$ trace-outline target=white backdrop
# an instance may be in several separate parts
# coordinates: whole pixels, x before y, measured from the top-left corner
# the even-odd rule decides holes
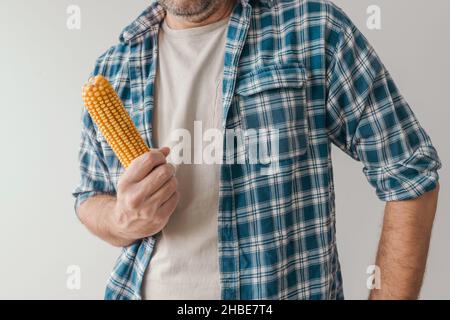
[[[1,103],[0,132],[2,151],[0,166],[4,170],[0,185],[0,253],[0,299],[30,298],[49,299],[101,299],[108,276],[119,253],[119,249],[113,248],[90,235],[78,221],[74,213],[71,192],[78,180],[77,167],[81,106],[80,89],[91,70],[95,59],[117,41],[120,31],[148,5],[148,0],[123,1],[119,0],[27,0],[1,0],[0,5],[0,81]],[[448,183],[450,175],[447,167],[450,157],[448,145],[450,112],[448,96],[450,85],[450,46],[448,34],[450,30],[450,1],[446,0],[335,0],[352,18],[376,48],[436,146],[445,165],[441,173],[441,196],[426,278],[422,297],[428,299],[450,299],[450,251],[448,247],[450,240],[449,194]],[[344,279],[345,292],[347,299],[365,299],[367,295],[366,282],[366,268],[373,263],[382,220],[383,206],[363,176],[360,164],[354,162],[341,152],[336,150],[334,156],[337,202],[337,234]],[[367,15],[366,11],[370,4],[381,7],[382,30],[369,30],[366,25]],[[81,30],[69,30],[66,25],[68,16],[66,12],[68,5],[77,5],[81,10]],[[67,287],[68,266],[77,266],[81,272],[81,289],[71,290]]]

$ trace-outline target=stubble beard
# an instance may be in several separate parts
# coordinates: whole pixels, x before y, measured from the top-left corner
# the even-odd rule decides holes
[[[189,21],[194,22],[199,22],[206,19],[212,15],[216,10],[229,0],[159,0],[160,5],[169,13],[175,16],[180,17]]]

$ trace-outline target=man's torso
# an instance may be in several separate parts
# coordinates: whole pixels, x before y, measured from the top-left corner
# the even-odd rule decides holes
[[[167,161],[175,165],[181,198],[178,206],[166,226],[157,237],[156,246],[144,280],[143,299],[220,299],[220,282],[218,260],[217,233],[217,217],[219,196],[220,168],[218,164],[203,161],[203,148],[205,132],[220,128],[223,67],[227,24],[228,19],[203,27],[181,30],[172,30],[164,21],[159,33],[157,78],[155,84],[155,106],[153,124],[154,131],[153,142],[155,147],[169,146],[173,150]]]

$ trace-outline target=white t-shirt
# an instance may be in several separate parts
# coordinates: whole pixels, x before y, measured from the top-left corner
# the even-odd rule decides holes
[[[173,153],[169,158],[169,162],[175,163],[181,198],[178,207],[171,217],[167,225],[158,236],[155,249],[150,263],[145,275],[142,292],[144,299],[189,299],[193,300],[210,299],[220,299],[220,282],[217,241],[218,233],[217,218],[219,195],[220,164],[207,164],[194,154],[203,150],[201,141],[204,131],[220,127],[222,110],[222,84],[226,34],[228,19],[202,27],[178,30],[172,29],[163,21],[159,36],[159,49],[155,96],[155,106],[153,122],[153,135],[155,147],[183,145],[182,158]],[[197,132],[200,124],[203,132]],[[187,146],[191,143],[191,151]],[[184,163],[178,164],[183,159]]]

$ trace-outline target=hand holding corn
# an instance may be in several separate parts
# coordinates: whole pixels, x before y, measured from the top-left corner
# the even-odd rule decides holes
[[[83,99],[91,117],[121,162],[127,170],[121,176],[117,185],[116,196],[94,197],[85,202],[79,209],[79,215],[84,224],[95,234],[112,244],[118,246],[127,246],[139,239],[154,235],[163,229],[179,202],[178,184],[174,175],[175,171],[174,167],[166,162],[166,158],[170,151],[168,148],[150,150],[141,137],[117,94],[107,80],[101,76],[91,78],[83,88]]]

